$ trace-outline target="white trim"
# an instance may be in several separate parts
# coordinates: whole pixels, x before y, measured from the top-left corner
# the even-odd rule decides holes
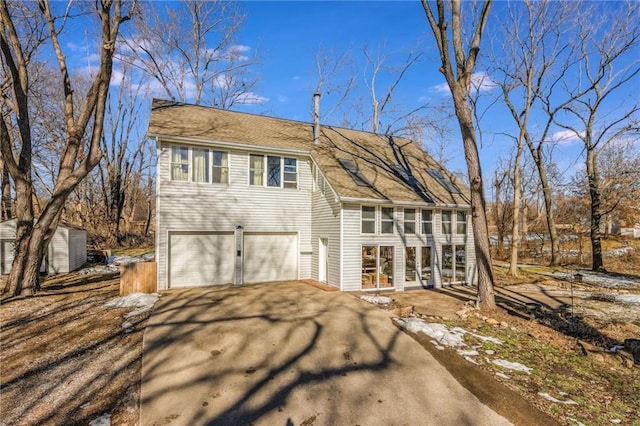
[[[407,207],[425,208],[425,207],[433,209],[439,208],[464,209],[470,209],[471,205],[461,204],[434,204],[423,202],[401,201],[396,201],[385,199],[372,199],[368,198],[346,197],[339,197],[339,201],[343,203],[354,204],[380,204],[391,205],[400,207],[409,206]]]
[[[147,136],[158,139],[160,139],[164,142],[175,143],[189,143],[192,145],[202,144],[232,148],[245,151],[259,151],[273,153],[288,153],[302,155],[310,155],[310,151],[291,148],[279,147],[272,147],[260,145],[254,145],[236,142],[227,142],[189,137],[169,136],[151,133]]]

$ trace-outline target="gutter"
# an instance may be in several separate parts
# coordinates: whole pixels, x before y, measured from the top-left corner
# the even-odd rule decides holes
[[[354,197],[339,197],[340,202],[344,203],[369,204],[379,204],[377,205],[386,204],[386,205],[391,204],[395,206],[404,206],[413,207],[417,206],[421,207],[452,208],[471,208],[470,204],[446,204],[438,203],[432,204],[424,202],[398,201],[379,199],[360,198]]]
[[[169,136],[153,133],[149,133],[148,136],[155,138],[158,144],[160,143],[160,139],[164,142],[168,142],[197,144],[212,145],[246,151],[255,151],[279,153],[288,153],[302,155],[310,155],[310,151],[306,150],[282,147],[271,147],[260,145],[254,145],[243,143],[231,142],[213,141],[209,139],[203,139],[191,137]]]

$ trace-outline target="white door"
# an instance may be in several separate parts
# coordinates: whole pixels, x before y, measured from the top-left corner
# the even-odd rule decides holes
[[[169,288],[190,287],[233,283],[234,271],[235,238],[233,233],[200,232],[196,233],[182,232],[171,232],[169,236]]]
[[[14,240],[2,240],[0,243],[0,266],[1,270],[0,273],[4,275],[9,275],[14,256]]]
[[[319,241],[318,279],[318,281],[327,283],[328,259],[328,239],[324,238],[320,238]]]
[[[243,283],[254,283],[276,281],[294,280],[298,279],[298,239],[297,234],[291,233],[248,233],[244,232]]]

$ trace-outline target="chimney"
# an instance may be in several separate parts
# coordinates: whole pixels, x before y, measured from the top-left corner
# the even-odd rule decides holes
[[[321,93],[317,92],[313,94],[313,100],[314,104],[313,111],[313,138],[316,145],[320,145],[320,101]]]

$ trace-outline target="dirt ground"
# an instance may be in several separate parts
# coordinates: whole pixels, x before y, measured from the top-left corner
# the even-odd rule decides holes
[[[630,338],[640,338],[640,315],[631,308],[613,302],[605,297],[593,298],[589,295],[610,292],[640,294],[640,289],[600,289],[574,283],[569,287],[567,281],[535,273],[527,273],[518,280],[509,279],[497,267],[498,285],[496,289],[499,310],[487,316],[473,309],[474,291],[469,287],[456,287],[440,291],[399,292],[390,294],[394,299],[394,307],[412,308],[414,314],[430,321],[441,322],[499,336],[509,342],[502,349],[534,368],[535,374],[515,376],[503,382],[562,424],[610,424],[619,420],[622,424],[640,424],[637,409],[640,404],[640,368],[621,355],[604,355],[602,350]],[[81,275],[77,273],[46,281],[42,291],[34,298],[3,300],[0,309],[1,398],[0,399],[1,425],[37,424],[42,425],[138,425],[139,390],[143,333],[149,312],[125,319],[125,314],[133,309],[107,307],[106,302],[118,296],[119,280],[117,275]],[[551,387],[558,392],[570,392],[580,407],[554,404],[537,396],[541,390]],[[436,351],[426,339],[422,344],[455,374],[464,375],[468,365],[458,369],[448,360],[455,359],[460,364],[461,357],[450,351]],[[472,368],[488,370],[488,366],[480,363]],[[613,321],[609,316],[609,312],[619,312]]]

